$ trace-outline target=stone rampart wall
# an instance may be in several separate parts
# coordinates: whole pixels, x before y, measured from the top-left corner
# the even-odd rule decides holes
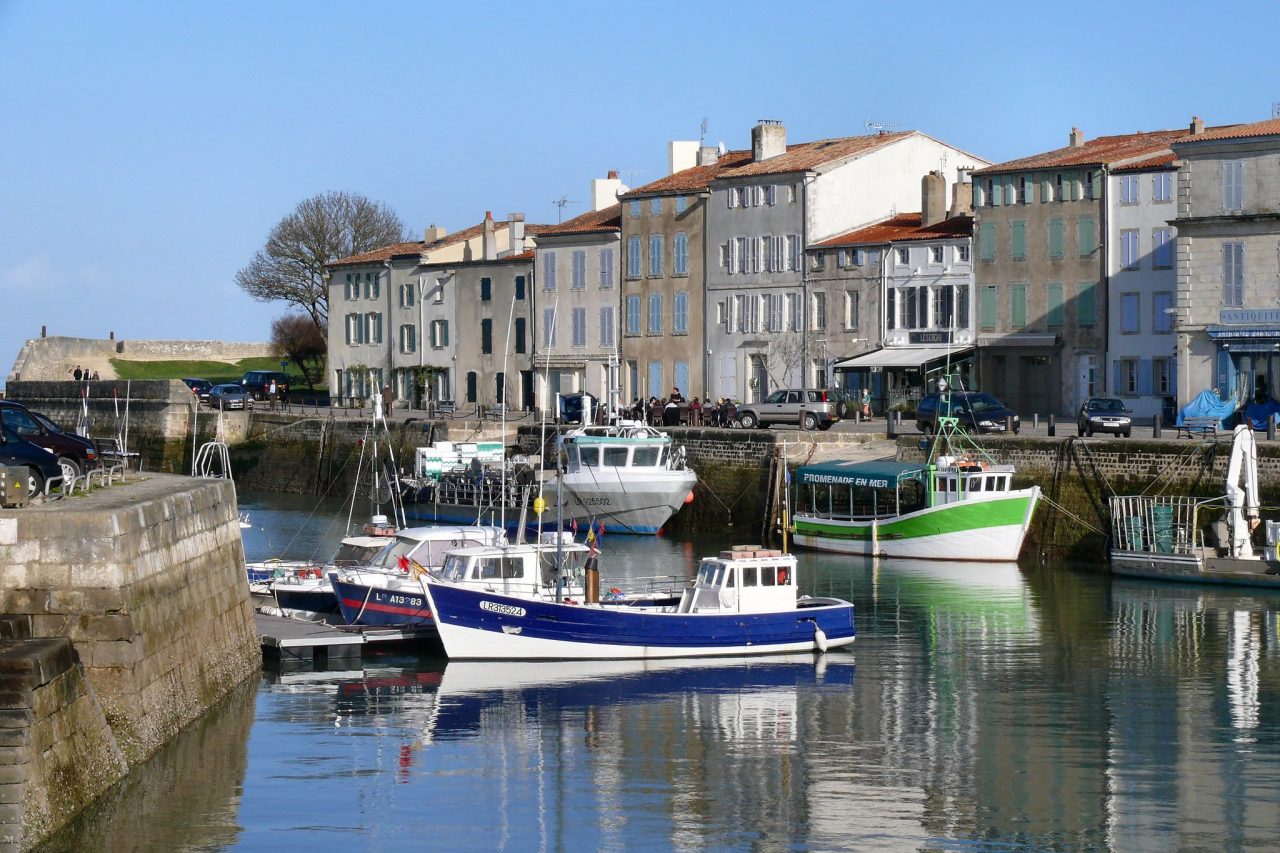
[[[0,511],[0,613],[29,618],[33,637],[73,643],[98,713],[105,719],[113,746],[130,766],[141,762],[216,703],[230,689],[260,670],[260,650],[244,573],[244,559],[233,483],[154,474],[139,480],[47,506]],[[79,781],[62,770],[62,776],[48,778],[49,790],[28,789],[25,797],[43,832],[57,827],[97,793],[58,793],[57,786]],[[64,710],[52,709],[57,742],[48,748],[65,751],[73,747],[67,736],[78,696],[63,690]]]
[[[271,344],[255,342],[129,340],[93,339],[53,336],[26,340],[8,375],[8,381],[52,380],[63,379],[76,364],[89,365],[102,371],[111,358],[120,358],[138,361],[199,360],[235,362],[245,358],[274,356]]]

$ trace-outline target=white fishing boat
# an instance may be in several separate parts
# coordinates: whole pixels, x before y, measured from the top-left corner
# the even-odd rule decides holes
[[[1223,495],[1202,499],[1184,495],[1151,494],[1110,497],[1112,536],[1110,551],[1111,571],[1116,574],[1142,578],[1280,588],[1280,522],[1265,522],[1265,546],[1259,550],[1252,541],[1260,522],[1256,442],[1251,427],[1242,424],[1234,429]]]
[[[611,426],[589,426],[569,431],[562,436],[563,468],[560,474],[544,483],[544,496],[549,505],[557,505],[564,521],[583,525],[602,524],[611,532],[654,534],[685,504],[692,501],[697,475],[686,465],[684,446],[675,445],[669,435],[646,425],[623,420]]]
[[[588,561],[585,602],[512,596],[425,575],[421,580],[432,607],[441,639],[450,660],[582,660],[672,658],[756,655],[825,650],[854,642],[853,604],[840,599],[802,596],[798,594],[796,557],[747,545],[701,560],[698,572],[674,605],[654,605],[602,600],[598,594],[599,578],[592,561]]]

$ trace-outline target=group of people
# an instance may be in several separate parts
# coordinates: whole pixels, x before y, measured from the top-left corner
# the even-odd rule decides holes
[[[96,370],[91,371],[86,368],[82,368],[78,363],[74,368],[68,369],[67,373],[72,376],[75,381],[91,381],[100,379],[99,372]]]
[[[728,398],[721,397],[713,404],[709,398],[704,402],[697,395],[687,400],[676,386],[667,398],[651,396],[647,402],[637,398],[633,401],[630,413],[633,418],[657,426],[676,426],[682,423],[692,426],[727,426],[732,422],[736,411],[736,405]]]

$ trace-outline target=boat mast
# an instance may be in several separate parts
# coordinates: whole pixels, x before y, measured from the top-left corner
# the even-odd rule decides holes
[[[501,465],[500,498],[501,508],[500,512],[501,526],[505,532],[507,493],[507,461],[505,457],[506,423],[506,401],[508,390],[508,356],[510,349],[515,306],[516,301],[513,294],[509,315],[506,339],[503,355],[502,380],[502,398],[497,401],[502,407],[501,429],[504,448],[504,458]]]

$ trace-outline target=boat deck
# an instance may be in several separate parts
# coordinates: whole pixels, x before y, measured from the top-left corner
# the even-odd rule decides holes
[[[311,662],[319,660],[359,659],[365,646],[375,643],[395,643],[437,639],[438,635],[434,627],[422,629],[370,628],[359,626],[338,626],[283,617],[255,611],[254,616],[264,655],[267,659],[285,662]]]

